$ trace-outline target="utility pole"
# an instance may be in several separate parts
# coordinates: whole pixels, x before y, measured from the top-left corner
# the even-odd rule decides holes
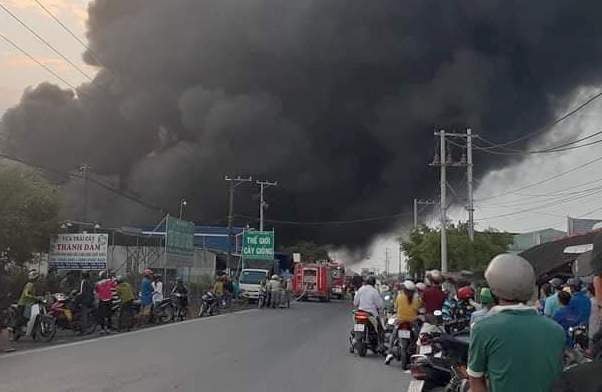
[[[82,163],[79,169],[81,173],[83,180],[83,196],[82,219],[83,222],[87,222],[88,218],[88,211],[87,213],[88,207],[88,171],[92,168],[86,163]]]
[[[259,208],[260,212],[259,231],[263,231],[264,229],[264,209],[267,205],[264,200],[264,188],[266,188],[270,186],[277,186],[277,182],[272,182],[265,180],[267,181],[256,181],[257,184],[260,185],[260,204]]]
[[[388,277],[389,271],[389,248],[385,248],[385,276]]]
[[[244,178],[239,177],[233,178],[226,176],[225,175],[224,180],[229,183],[229,196],[228,219],[228,244],[227,265],[226,269],[230,268],[232,253],[233,237],[232,226],[233,222],[234,206],[234,191],[236,187],[243,183],[248,182],[252,182],[252,177]]]
[[[435,135],[440,137],[440,153],[439,157],[436,156],[431,166],[440,166],[441,172],[440,176],[441,198],[440,204],[441,216],[441,268],[442,272],[447,272],[447,248],[446,223],[447,219],[446,214],[447,207],[446,202],[446,191],[447,187],[446,174],[446,166],[459,167],[467,167],[468,201],[466,208],[469,212],[468,233],[470,241],[474,240],[474,216],[473,193],[473,171],[472,148],[472,138],[478,136],[472,134],[471,129],[467,129],[465,134],[461,133],[449,133],[442,130],[439,132],[435,132]],[[453,137],[466,138],[466,153],[459,162],[454,162],[450,157],[446,157],[446,137]]]
[[[447,187],[446,172],[446,149],[445,130],[441,130],[439,134],[440,138],[440,209],[441,215],[440,219],[441,225],[441,232],[440,236],[441,240],[441,270],[444,274],[448,272],[447,254],[447,240],[446,225],[447,221],[446,212],[447,208],[446,203],[446,191]]]
[[[473,167],[472,144],[472,132],[470,128],[466,129],[467,147],[467,183],[468,203],[467,207],[469,219],[468,220],[468,234],[470,241],[474,241],[474,216],[473,193]]]
[[[426,200],[418,199],[414,198],[413,208],[414,214],[414,228],[417,228],[419,223],[419,218],[418,213],[419,215],[418,206],[421,205],[436,205],[439,203],[438,202],[431,200]]]

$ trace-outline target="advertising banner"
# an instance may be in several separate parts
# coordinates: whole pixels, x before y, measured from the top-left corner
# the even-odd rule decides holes
[[[48,263],[49,267],[60,270],[102,270],[107,268],[108,234],[72,233],[74,234],[58,234],[55,240],[51,240]]]

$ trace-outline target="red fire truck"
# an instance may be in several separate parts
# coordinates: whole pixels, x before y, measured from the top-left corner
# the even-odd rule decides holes
[[[345,269],[342,263],[334,262],[327,264],[330,270],[331,290],[331,295],[339,299],[343,298],[346,290],[345,273]]]
[[[312,298],[316,298],[322,301],[329,301],[331,293],[331,282],[330,269],[327,264],[315,264],[295,263],[293,285],[293,292],[295,296],[305,300]]]

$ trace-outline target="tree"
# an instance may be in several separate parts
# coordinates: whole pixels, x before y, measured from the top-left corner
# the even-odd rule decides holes
[[[314,243],[310,241],[300,241],[290,246],[285,248],[284,247],[284,251],[291,254],[294,253],[300,253],[303,262],[330,261],[327,247],[320,245]]]
[[[0,263],[4,264],[8,262],[20,265],[30,260],[34,252],[48,251],[50,237],[54,236],[58,229],[61,198],[58,189],[34,171],[28,169],[11,167],[0,167],[0,250],[2,256]]]
[[[466,224],[458,224],[447,227],[448,243],[448,265],[450,271],[468,270],[475,272],[483,272],[492,257],[500,253],[506,252],[512,241],[512,234],[491,229],[481,232],[476,232],[474,242],[469,241]],[[420,226],[411,232],[407,240],[402,241],[402,248],[408,258],[410,273],[422,273],[426,270],[440,268],[440,231],[425,226]]]

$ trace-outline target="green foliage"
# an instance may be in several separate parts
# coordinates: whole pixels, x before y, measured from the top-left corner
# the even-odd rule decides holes
[[[47,252],[49,245],[49,241],[58,229],[61,200],[59,190],[39,175],[29,169],[2,167],[0,171],[0,251],[4,253],[3,262],[9,262],[21,265],[25,262],[30,260],[33,252]]]
[[[299,241],[291,246],[284,248],[283,251],[291,254],[296,253],[301,253],[301,260],[304,262],[330,261],[330,258],[328,254],[328,248],[314,243],[310,241]]]
[[[481,232],[476,232],[474,243],[468,239],[466,224],[450,225],[447,230],[448,244],[448,265],[450,271],[468,270],[475,272],[482,272],[492,257],[507,250],[512,241],[512,237],[510,233],[496,231],[491,229]],[[411,232],[407,240],[402,241],[402,248],[407,256],[411,273],[421,273],[429,269],[440,268],[440,231],[425,226],[421,226]]]

